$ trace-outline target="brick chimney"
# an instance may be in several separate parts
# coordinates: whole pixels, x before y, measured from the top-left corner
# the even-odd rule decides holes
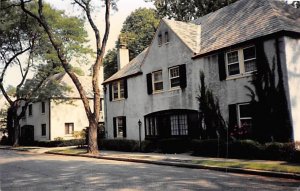
[[[119,38],[120,46],[119,44],[118,55],[118,70],[122,69],[125,65],[129,63],[129,51],[127,47],[127,45],[126,38],[124,36],[120,36]]]

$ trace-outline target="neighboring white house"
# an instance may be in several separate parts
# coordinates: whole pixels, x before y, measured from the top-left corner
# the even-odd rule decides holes
[[[71,87],[72,92],[66,92],[63,96],[63,98],[58,98],[54,97],[44,101],[40,102],[30,103],[27,108],[26,115],[22,118],[20,122],[21,130],[21,137],[24,136],[34,136],[34,140],[39,141],[45,141],[54,140],[58,138],[62,138],[65,140],[70,139],[74,139],[74,132],[81,131],[85,128],[89,126],[88,120],[86,115],[82,101],[76,88],[70,77],[65,73],[61,73],[53,75],[50,80],[56,80],[62,85],[66,86]],[[91,107],[93,102],[92,77],[91,76],[78,76],[78,77],[84,88],[90,101]],[[104,123],[103,106],[103,95],[101,90],[101,100],[99,100],[101,104],[100,119],[99,123]]]
[[[6,118],[5,114],[6,114],[8,106],[8,102],[6,100],[4,96],[0,96],[0,113],[1,111],[0,120],[0,141],[2,137],[3,137],[6,126],[7,125]],[[6,134],[7,136],[7,133]]]
[[[275,71],[282,76],[275,75],[276,83],[282,83],[288,111],[287,117],[291,121],[295,139],[300,141],[300,11],[279,1],[267,0],[240,0],[228,6],[188,23],[165,19],[161,21],[150,47],[124,66],[115,74],[104,82],[105,87],[106,123],[109,138],[139,139],[139,133],[138,120],[142,122],[141,134],[143,139],[178,137],[200,138],[202,125],[199,119],[199,103],[196,98],[200,93],[200,71],[205,74],[205,83],[219,101],[220,111],[223,117],[230,127],[246,125],[251,128],[252,120],[250,113],[250,100],[249,91],[245,86],[255,89],[250,82],[261,67],[261,61],[264,56],[271,67],[276,63]],[[292,130],[287,128],[280,131],[286,138],[292,138]]]

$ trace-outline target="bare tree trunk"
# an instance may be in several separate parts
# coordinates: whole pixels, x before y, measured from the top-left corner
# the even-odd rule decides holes
[[[14,116],[14,121],[13,119],[14,123],[13,121],[14,125],[13,124],[14,129],[14,138],[13,147],[18,147],[20,143],[19,142],[20,129],[20,125],[19,122],[18,117]],[[16,114],[15,112],[14,115]]]
[[[88,138],[89,136],[88,145],[88,153],[93,154],[99,154],[98,146],[97,141],[97,131],[98,123],[94,118],[90,118],[89,121],[89,134]]]

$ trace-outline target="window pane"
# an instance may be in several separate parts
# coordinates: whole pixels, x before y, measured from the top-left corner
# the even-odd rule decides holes
[[[248,61],[245,61],[245,72],[250,72],[258,70],[257,69],[256,64],[256,60],[252,60]]]
[[[252,124],[252,119],[241,119],[241,127],[245,128],[243,129],[247,131],[251,130]],[[245,134],[248,132],[244,132]]]
[[[178,77],[179,78],[175,78],[171,79],[171,87],[175,87],[180,86],[180,78]]]
[[[256,57],[255,52],[255,47],[248,47],[250,48],[243,49],[244,59],[245,60],[252,59]]]
[[[227,53],[227,57],[229,65],[230,63],[234,63],[238,62],[238,51],[234,51],[234,52]]]
[[[159,72],[155,72],[154,75],[154,82],[161,81],[162,81],[162,71],[157,71]]]
[[[118,84],[119,83],[115,82],[113,84],[113,97],[114,99],[118,99]]]
[[[170,117],[171,123],[171,135],[179,135],[178,119],[178,116],[172,116]]]
[[[163,90],[163,82],[159,82],[154,84],[154,89],[155,91],[159,90]]]
[[[229,75],[235,75],[240,73],[239,64],[237,63],[238,64],[234,64],[228,65],[228,71]]]
[[[120,82],[120,98],[124,98],[124,82],[122,79]]]
[[[185,115],[180,115],[179,118],[180,135],[188,135],[188,129],[187,120],[187,116]]]
[[[245,104],[247,105],[239,105],[240,113],[240,117],[243,118],[247,117],[251,117],[251,111],[250,104]]]
[[[121,117],[120,117],[118,118],[117,119],[117,128],[118,132],[117,130],[118,136],[118,137],[122,137],[123,135],[123,121]]]
[[[170,77],[173,78],[175,77],[179,77],[179,67],[175,67],[177,68],[171,68],[170,71]]]

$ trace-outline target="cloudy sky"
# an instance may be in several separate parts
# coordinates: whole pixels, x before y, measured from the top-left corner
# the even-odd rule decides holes
[[[138,8],[143,7],[148,7],[146,8],[154,7],[152,3],[147,3],[143,0],[118,0],[118,11],[112,11],[111,16],[111,26],[109,38],[108,43],[106,50],[113,48],[117,39],[123,23],[128,15],[133,11]],[[59,9],[65,10],[67,14],[78,15],[83,14],[80,8],[71,4],[72,0],[47,0],[50,4]],[[12,67],[7,71],[7,75],[4,82],[6,87],[10,85],[16,86],[20,81],[20,75],[18,67]],[[93,16],[98,27],[102,35],[104,30],[103,25],[104,27],[104,15],[103,17],[104,11],[102,7],[101,9],[101,5],[98,5],[94,12]],[[91,28],[87,22],[86,28],[89,33],[91,46],[95,48],[95,41],[93,32]],[[99,4],[100,1],[101,0],[95,0],[95,2]]]

